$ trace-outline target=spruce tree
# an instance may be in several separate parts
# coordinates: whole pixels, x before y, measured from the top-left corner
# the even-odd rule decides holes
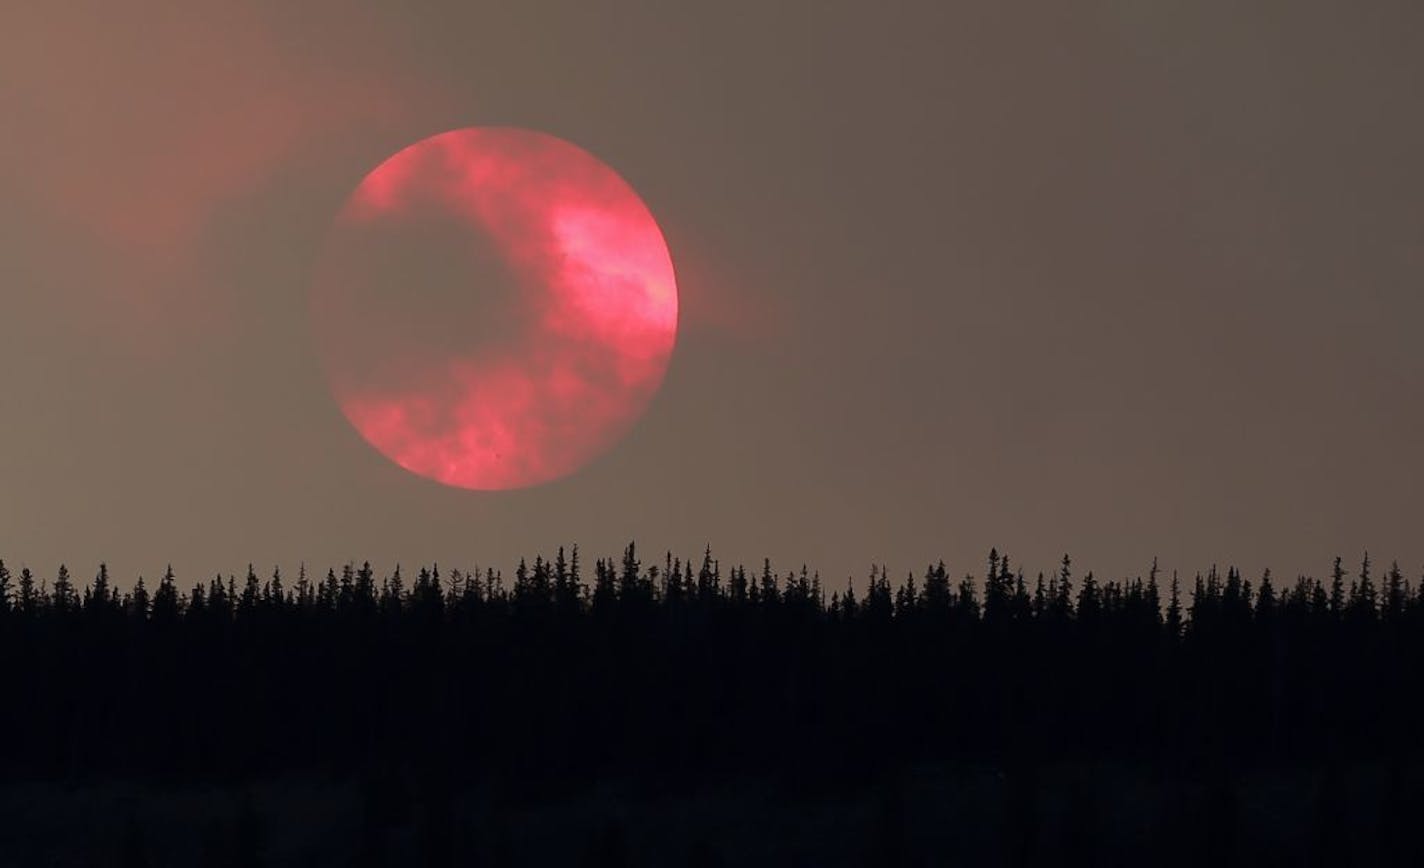
[[[28,618],[32,617],[40,610],[41,600],[37,592],[33,575],[28,567],[22,567],[18,585],[18,607],[21,614]]]
[[[1331,616],[1337,619],[1343,615],[1346,602],[1343,580],[1345,575],[1342,565],[1342,559],[1337,556],[1333,564],[1329,600],[1329,612]]]
[[[856,620],[859,614],[859,605],[855,595],[854,584],[854,580],[852,576],[848,581],[847,589],[842,600],[842,610],[846,621],[852,622]]]
[[[1256,621],[1260,623],[1269,622],[1274,615],[1277,607],[1276,596],[1271,577],[1271,572],[1268,567],[1264,572],[1261,581],[1261,585],[1256,595],[1255,614]]]
[[[378,602],[374,571],[369,561],[363,561],[361,568],[356,572],[353,587],[353,595],[356,608],[362,615],[370,615],[376,611]]]
[[[706,604],[720,594],[720,565],[711,557],[711,550],[710,545],[705,548],[703,560],[697,576],[697,596],[700,602]]]
[[[405,588],[400,565],[396,564],[391,574],[384,580],[380,603],[380,607],[385,616],[393,621],[397,619],[405,602]]]
[[[1077,615],[1079,620],[1087,624],[1095,624],[1102,613],[1103,603],[1092,571],[1089,571],[1084,577],[1078,598]]]
[[[140,623],[147,621],[149,615],[150,603],[149,595],[146,589],[144,577],[139,576],[128,601],[127,612],[132,621]]]
[[[927,568],[922,591],[922,602],[924,611],[938,617],[942,617],[948,614],[952,601],[952,591],[946,567],[942,560]]]
[[[249,563],[244,581],[244,585],[237,602],[237,612],[240,617],[250,619],[255,612],[261,595],[260,584],[253,565]]]
[[[594,586],[592,593],[592,606],[596,611],[606,614],[614,609],[618,600],[618,595],[614,573],[603,558],[596,559],[595,566]]]
[[[76,594],[66,565],[61,564],[57,572],[54,587],[50,596],[50,603],[52,610],[58,614],[64,614],[75,609],[77,605]]]
[[[1408,595],[1407,587],[1398,563],[1393,561],[1386,579],[1384,606],[1383,614],[1386,620],[1396,622],[1401,618],[1404,612]]]
[[[272,577],[264,587],[263,599],[267,606],[275,610],[280,610],[285,607],[288,602],[281,574],[280,566],[274,566]]]
[[[729,589],[728,600],[735,606],[739,606],[748,602],[749,584],[745,568],[739,565],[731,574],[729,581]]]
[[[1071,569],[1071,558],[1065,553],[1062,560],[1059,572],[1056,578],[1056,594],[1053,601],[1052,612],[1054,619],[1060,622],[1065,622],[1073,616]]]
[[[1349,607],[1351,617],[1358,621],[1370,621],[1376,618],[1378,613],[1377,600],[1377,594],[1371,577],[1371,563],[1368,552],[1364,553],[1358,580],[1354,585],[1354,592],[1351,596]]]
[[[1183,624],[1179,582],[1179,578],[1176,570],[1174,569],[1170,585],[1168,606],[1166,613],[1165,625],[1169,639],[1175,640],[1181,637]]]
[[[1000,571],[1000,556],[997,548],[991,548],[988,558],[988,566],[985,576],[983,592],[983,616],[986,621],[992,623],[998,622],[1005,613],[1007,595],[1003,586]]]
[[[772,571],[769,559],[765,559],[759,585],[759,598],[762,606],[772,606],[779,602],[780,596],[776,575]]]
[[[101,563],[97,574],[90,588],[86,589],[85,602],[85,609],[92,613],[103,613],[108,609],[111,603],[111,585],[109,580],[107,567],[106,563]]]
[[[166,628],[177,623],[179,616],[179,599],[173,571],[170,564],[166,569],[153,596],[152,605],[152,621]]]

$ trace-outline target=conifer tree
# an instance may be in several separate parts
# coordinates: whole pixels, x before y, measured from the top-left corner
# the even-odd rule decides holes
[[[66,565],[61,564],[57,572],[54,587],[50,595],[50,606],[58,614],[63,614],[75,609],[77,605],[76,594]]]
[[[927,568],[922,591],[922,608],[928,613],[942,617],[948,613],[952,603],[952,591],[946,567],[942,560]]]
[[[1392,563],[1386,579],[1383,614],[1386,620],[1393,622],[1398,621],[1403,615],[1408,595],[1407,586],[1397,560]]]
[[[759,593],[760,602],[764,606],[772,606],[779,602],[780,596],[777,579],[772,570],[769,559],[764,559],[763,569],[760,580]]]
[[[600,558],[595,561],[595,579],[592,594],[592,606],[599,612],[606,613],[612,610],[618,600],[618,594],[615,579],[613,572],[604,559]]]
[[[179,599],[172,566],[167,566],[158,586],[154,593],[152,603],[152,618],[155,623],[167,628],[177,623],[179,616]]]
[[[870,621],[878,625],[886,624],[892,619],[894,612],[894,604],[892,590],[884,566],[873,567],[864,604],[864,615]]]
[[[101,613],[107,610],[111,602],[111,586],[109,581],[107,565],[102,562],[90,589],[86,589],[85,600],[85,609],[92,613]]]
[[[531,578],[531,588],[534,601],[541,611],[553,601],[553,587],[550,566],[541,556],[536,556],[535,562]]]
[[[1214,585],[1210,580],[1204,580],[1199,572],[1195,577],[1188,613],[1190,632],[1195,635],[1202,635],[1210,626],[1214,626],[1214,620],[1212,616]]]
[[[1169,591],[1169,600],[1166,615],[1165,624],[1169,638],[1173,640],[1180,638],[1183,624],[1178,573],[1174,569]]]
[[[127,612],[133,622],[141,623],[147,621],[150,608],[150,600],[143,577],[139,576],[128,601]]]
[[[423,568],[419,571],[411,596],[411,606],[418,615],[422,624],[431,625],[438,622],[442,616],[444,607],[444,593],[442,588],[438,564],[433,564],[429,569]]]
[[[1329,599],[1329,611],[1332,617],[1338,618],[1342,616],[1345,608],[1346,600],[1343,581],[1345,573],[1342,567],[1342,559],[1337,556],[1334,561]]]
[[[1071,569],[1071,558],[1065,553],[1062,560],[1059,572],[1056,577],[1056,592],[1052,609],[1054,619],[1060,622],[1065,622],[1073,616]]]
[[[1256,595],[1255,616],[1256,621],[1262,623],[1269,622],[1274,615],[1277,607],[1277,600],[1271,577],[1271,572],[1268,567],[1264,572],[1261,581],[1261,585]]]
[[[336,596],[336,608],[338,612],[347,614],[351,612],[355,599],[355,569],[353,563],[349,562],[343,566]]]
[[[304,561],[299,564],[298,578],[294,586],[295,603],[298,609],[305,611],[310,609],[314,606],[315,598],[315,592],[308,577],[306,565]]]
[[[1310,610],[1312,615],[1319,619],[1329,619],[1333,613],[1330,597],[1326,592],[1322,583],[1317,580],[1311,582],[1310,597]],[[1343,591],[1339,596],[1343,599]]]
[[[1093,572],[1090,570],[1084,577],[1079,594],[1077,606],[1077,615],[1079,620],[1088,624],[1095,624],[1102,613],[1103,603]]]
[[[188,623],[198,624],[206,616],[207,602],[207,595],[202,583],[197,583],[191,588],[187,605],[183,615]]]
[[[730,574],[728,599],[735,606],[741,606],[747,602],[749,585],[745,569],[740,565]]]
[[[980,603],[972,576],[967,575],[960,581],[958,592],[956,596],[957,609],[961,618],[970,622],[978,621],[981,613]]]
[[[897,617],[904,618],[910,617],[913,613],[917,602],[910,592],[909,584],[913,579],[907,578],[906,582],[901,584],[895,591],[893,602],[894,611]],[[792,599],[791,589],[788,589],[788,598]]]
[[[626,602],[640,599],[645,596],[641,580],[641,566],[636,554],[636,548],[634,543],[630,542],[624,551],[618,576],[618,592],[620,600]]]
[[[220,575],[212,580],[209,586],[207,598],[208,612],[219,622],[225,624],[231,621],[233,605],[232,600],[231,581],[226,587]]]
[[[1248,629],[1252,615],[1252,589],[1249,580],[1243,579],[1239,570],[1234,567],[1229,567],[1225,584],[1222,591],[1220,609],[1223,621],[1235,635],[1241,635]]]
[[[36,590],[33,574],[28,567],[22,567],[18,585],[18,608],[21,614],[28,618],[33,617],[38,612],[41,602],[40,597]]]
[[[405,589],[400,564],[396,564],[391,574],[384,580],[380,606],[383,613],[389,618],[394,619],[398,617],[401,609],[405,602]]]
[[[1351,617],[1358,621],[1369,621],[1375,619],[1378,613],[1376,589],[1373,584],[1371,573],[1371,562],[1367,551],[1365,552],[1360,569],[1359,578],[1355,584],[1349,607]]]
[[[1161,613],[1161,601],[1158,577],[1159,571],[1157,558],[1154,556],[1145,593],[1146,606],[1154,625],[1160,623]]]
[[[369,561],[364,561],[361,567],[355,574],[353,585],[353,595],[355,604],[359,612],[366,614],[373,613],[377,607],[377,597],[374,571]]]
[[[997,548],[991,548],[988,558],[988,568],[985,575],[983,597],[983,614],[986,621],[992,623],[998,622],[1005,613],[1007,596],[1003,587],[1000,572],[1000,556]]]
[[[710,545],[705,548],[702,563],[697,575],[697,596],[700,601],[707,602],[715,598],[720,592],[720,568],[717,562],[712,558]]]
[[[570,614],[577,612],[582,594],[577,582],[576,570],[566,558],[564,547],[560,546],[554,565],[554,595],[557,608],[563,613]]]
[[[282,578],[280,566],[274,566],[272,577],[264,588],[263,599],[269,608],[280,610],[288,603],[286,592]]]
[[[1033,617],[1032,602],[1027,590],[1023,573],[1021,571],[1014,574],[1012,579],[1013,593],[1010,605],[1010,615],[1016,621],[1023,623],[1027,622]]]
[[[253,565],[249,563],[244,581],[244,585],[237,602],[237,612],[239,617],[250,619],[256,610],[261,594],[260,584]]]
[[[329,611],[335,610],[339,594],[338,589],[338,583],[334,569],[329,568],[325,577],[320,584],[316,593],[316,604],[322,611]]]
[[[516,569],[513,592],[516,604],[522,607],[527,607],[533,594],[531,586],[529,569],[526,560],[521,558]]]

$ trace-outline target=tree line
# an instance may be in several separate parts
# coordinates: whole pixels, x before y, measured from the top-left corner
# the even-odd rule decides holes
[[[126,775],[170,779],[222,780],[293,771],[361,772],[396,765],[531,781],[614,774],[673,780],[756,771],[854,781],[906,762],[972,763],[1020,769],[1063,760],[1109,759],[1185,768],[1414,759],[1424,712],[1419,674],[1424,663],[1424,580],[1413,584],[1396,564],[1380,573],[1368,557],[1348,569],[1337,558],[1327,578],[1278,583],[1269,571],[1253,580],[1231,567],[1180,580],[1151,567],[1143,577],[1103,582],[1065,557],[1057,570],[1030,578],[996,550],[979,576],[953,577],[942,561],[896,581],[879,566],[862,585],[828,593],[814,572],[723,567],[711,553],[644,563],[633,545],[586,568],[576,548],[521,563],[510,577],[495,569],[377,573],[368,562],[312,574],[217,577],[182,589],[171,569],[151,588],[143,579],[120,591],[104,567],[82,588],[62,566],[50,580],[0,565],[0,657],[8,705],[0,721],[0,768],[10,777]]]

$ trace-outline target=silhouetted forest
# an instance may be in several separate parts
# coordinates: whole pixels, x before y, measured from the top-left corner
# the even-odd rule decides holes
[[[1173,829],[1225,854],[1234,851],[1237,783],[1252,774],[1307,774],[1311,790],[1312,852],[1339,855],[1346,845],[1334,835],[1350,768],[1389,769],[1377,810],[1403,812],[1414,797],[1424,720],[1424,584],[1369,562],[1287,582],[1214,570],[1182,580],[1152,568],[1142,577],[1112,582],[1076,572],[1068,557],[1053,574],[1026,576],[996,551],[979,577],[952,575],[942,562],[894,580],[880,567],[848,590],[828,594],[814,573],[723,567],[709,551],[692,561],[665,555],[649,565],[630,544],[621,557],[582,563],[577,549],[522,563],[511,577],[494,570],[376,574],[368,563],[311,574],[220,577],[185,587],[170,573],[120,593],[104,568],[81,588],[63,567],[50,579],[0,567],[0,651],[8,703],[0,722],[0,760],[6,781],[135,780],[170,786],[229,785],[295,774],[361,781],[376,802],[391,776],[418,782],[423,793],[454,793],[474,779],[530,793],[615,778],[670,792],[718,781],[775,780],[821,792],[868,791],[892,815],[906,769],[952,768],[996,775],[1006,817],[1037,811],[1043,777],[1063,768],[1144,770],[1151,780],[1191,780],[1202,794]],[[1053,783],[1066,810],[1092,811],[1092,785]],[[1034,825],[1025,820],[1005,854],[1034,846]],[[1384,819],[1371,836],[1380,853],[1403,853],[1392,841]],[[1065,831],[1053,849],[1089,846]],[[1065,829],[1092,825],[1069,816]]]

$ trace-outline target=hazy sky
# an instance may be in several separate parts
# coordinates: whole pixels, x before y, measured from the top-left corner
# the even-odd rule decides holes
[[[1104,576],[1142,572],[1154,554],[1187,574],[1215,563],[1325,573],[1333,554],[1398,558],[1413,577],[1424,567],[1424,168],[1423,9],[1418,2],[1119,0],[1073,3],[938,2],[612,3],[105,2],[14,5],[0,33],[0,557],[50,575],[62,559],[84,579],[103,558],[127,581],[173,562],[181,578],[356,559],[511,567],[516,556],[579,541],[590,560],[634,538],[649,552],[697,555],[708,542],[724,560],[819,568],[834,586],[876,561],[902,573],[943,556],[956,571],[977,570],[992,544],[1036,572],[1067,552]],[[330,396],[314,351],[306,305],[318,249],[343,201],[374,165],[411,142],[455,127],[516,124],[557,135],[593,152],[635,187],[663,227],[679,277],[682,325],[664,385],[631,435],[579,474],[527,491],[481,493],[443,487],[399,469],[360,439]]]

